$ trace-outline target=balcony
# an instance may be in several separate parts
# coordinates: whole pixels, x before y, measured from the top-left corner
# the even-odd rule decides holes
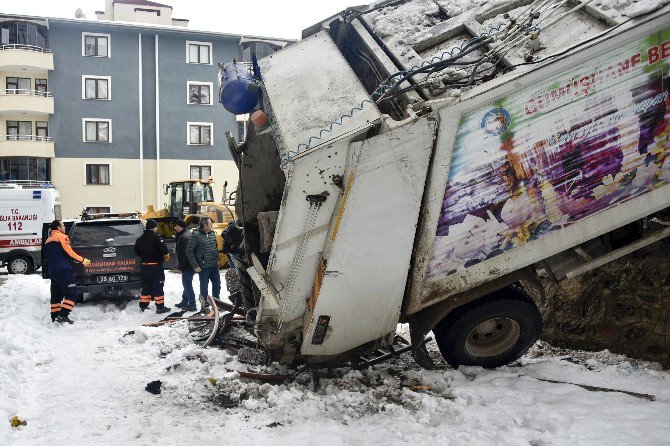
[[[0,152],[3,157],[30,157],[53,158],[55,155],[53,138],[47,136],[27,135],[0,135]]]
[[[53,61],[53,54],[50,49],[36,46],[16,44],[0,45],[0,70],[13,71],[39,72],[46,70],[53,70],[54,66]]]
[[[33,90],[13,89],[0,89],[0,115],[5,114],[16,114],[20,113],[27,114],[54,114],[54,100],[51,92],[46,92]]]

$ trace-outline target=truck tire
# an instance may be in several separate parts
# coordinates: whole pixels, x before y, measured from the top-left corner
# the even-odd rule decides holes
[[[33,263],[31,259],[25,256],[17,256],[10,259],[7,263],[7,269],[10,274],[28,274],[34,270]]]
[[[444,359],[454,368],[463,365],[480,366],[486,368],[493,368],[505,365],[519,358],[536,342],[540,335],[542,324],[541,316],[537,307],[518,290],[511,288],[506,288],[491,296],[468,305],[447,316],[434,329],[437,344]]]

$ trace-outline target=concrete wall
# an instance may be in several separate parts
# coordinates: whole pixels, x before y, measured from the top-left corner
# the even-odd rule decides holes
[[[55,69],[50,76],[50,89],[56,98],[55,112],[51,122],[51,134],[56,142],[57,157],[108,157],[112,153],[115,158],[139,158],[139,128],[141,115],[143,128],[144,158],[156,158],[156,83],[158,81],[160,141],[160,158],[209,160],[231,159],[224,135],[226,131],[236,132],[235,118],[218,104],[217,89],[217,61],[228,61],[237,56],[238,48],[236,39],[218,37],[206,34],[144,30],[91,23],[56,23],[52,25],[53,50],[55,55]],[[111,77],[112,101],[88,100],[81,98],[82,74]],[[112,143],[83,143],[82,118],[112,119]],[[82,57],[80,51],[82,32],[110,34],[111,57]],[[187,124],[189,122],[211,122],[213,126],[214,144],[209,147],[187,146]],[[199,105],[187,104],[187,81],[212,82],[213,105]],[[212,64],[186,64],[186,41],[208,42],[212,44]],[[139,33],[142,41],[142,66],[140,70],[138,57]],[[142,86],[142,112],[139,108],[140,71]],[[158,76],[155,69],[156,42],[158,46]]]
[[[184,159],[160,160],[160,178],[157,182],[156,160],[146,160],[140,164],[139,159],[115,159],[103,160],[99,158],[57,158],[52,161],[52,181],[61,194],[63,218],[77,218],[85,206],[110,207],[112,212],[129,212],[146,209],[149,204],[159,210],[168,199],[161,193],[157,195],[162,186],[173,180],[188,178],[190,164],[204,164],[212,166],[212,176],[215,181],[213,187],[215,199],[221,198],[224,181],[228,181],[228,191],[233,191],[237,185],[238,175],[234,161],[218,161],[196,162]],[[110,164],[110,185],[86,185],[85,164]],[[140,181],[140,168],[143,172],[143,185]],[[144,202],[140,203],[142,189],[144,193]]]
[[[55,98],[55,109],[50,121],[50,135],[54,138],[56,157],[125,158],[138,158],[139,151],[138,46],[137,33],[126,30],[118,31],[113,27],[84,22],[80,24],[69,24],[53,23],[51,29],[50,41],[54,56],[54,69],[49,78],[50,88]],[[111,76],[112,101],[82,99],[82,75]],[[82,118],[112,119],[112,143],[97,143],[83,142]],[[110,57],[82,57],[82,32],[110,34]]]
[[[670,369],[670,255],[670,240],[665,239],[574,279],[568,279],[555,283],[548,279],[544,279],[545,295],[541,308],[545,321],[542,338],[555,346],[575,349],[597,351],[605,349],[635,358],[658,362],[666,369]]]

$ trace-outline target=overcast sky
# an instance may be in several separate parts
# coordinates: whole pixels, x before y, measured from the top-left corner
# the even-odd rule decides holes
[[[302,30],[348,7],[370,3],[374,0],[314,0],[310,1],[252,0],[154,0],[158,2],[173,6],[173,17],[190,19],[189,28],[196,30],[205,30],[236,34],[299,39]],[[105,0],[30,0],[12,1],[2,0],[1,13],[33,15],[49,17],[73,18],[77,8],[81,8],[87,19],[96,20],[95,10],[104,10]]]

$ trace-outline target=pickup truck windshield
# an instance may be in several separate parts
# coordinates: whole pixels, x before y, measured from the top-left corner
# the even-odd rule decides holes
[[[126,244],[134,244],[136,240],[143,232],[143,226],[138,222],[105,222],[101,221],[99,222],[93,222],[81,223],[74,226],[70,233],[71,242],[73,246],[84,246],[107,245],[106,239],[114,239],[113,245]]]

